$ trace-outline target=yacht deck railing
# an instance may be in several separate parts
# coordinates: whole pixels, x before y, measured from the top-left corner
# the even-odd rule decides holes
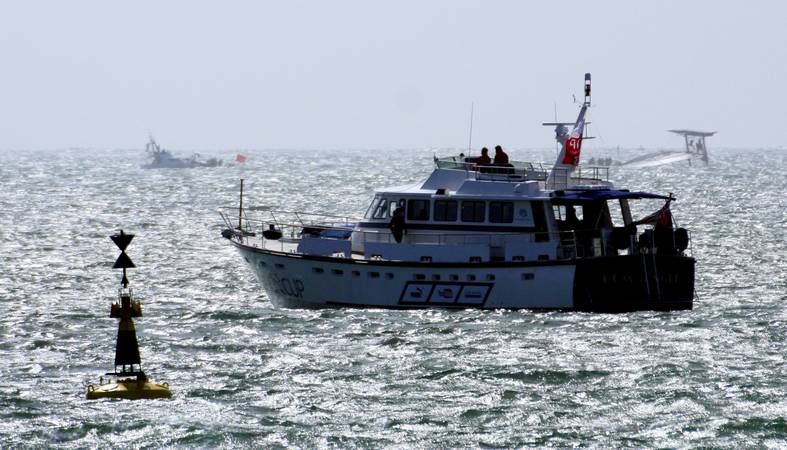
[[[441,158],[435,158],[436,167],[442,169],[465,170],[470,177],[478,180],[515,182],[530,181],[538,181],[546,189],[564,188],[568,186],[585,185],[600,185],[609,183],[609,167],[605,166],[585,165],[579,165],[573,168],[553,167],[540,163],[513,161],[506,165],[480,165],[467,161],[464,156],[452,156]],[[549,176],[550,171],[554,174],[550,180]]]
[[[368,243],[399,244],[388,230],[355,230],[354,223],[344,222],[311,221],[287,222],[279,220],[274,221],[273,217],[281,217],[282,211],[265,211],[270,213],[269,219],[250,218],[244,213],[241,229],[237,227],[237,212],[220,208],[219,213],[225,224],[235,232],[232,238],[245,245],[275,251],[295,253],[299,242],[305,236],[332,239],[334,237],[321,235],[323,231],[337,231],[346,233],[346,239],[350,240],[350,232],[355,241],[362,245]],[[460,246],[479,245],[502,247],[511,243],[536,243],[547,244],[553,237],[566,233],[546,232],[522,234],[508,233],[479,233],[451,234],[408,231],[400,244],[409,245]],[[271,229],[271,225],[282,234],[276,239],[266,239],[264,232]],[[340,217],[320,214],[310,214],[317,217],[334,218]],[[564,253],[576,254],[575,249]],[[564,240],[564,246],[569,246],[568,242]]]
[[[241,227],[236,226],[239,212],[237,208],[225,207],[218,211],[225,224],[235,233],[231,237],[246,245],[280,252],[297,252],[297,245],[304,236],[331,239],[353,240],[360,244],[373,243],[399,244],[388,230],[355,230],[355,224],[358,219],[342,216],[291,211],[274,210],[266,207],[249,208],[249,211],[266,213],[262,218],[249,217],[245,208],[242,213]],[[523,244],[534,245],[556,243],[557,259],[572,259],[608,255],[617,255],[619,250],[612,247],[611,236],[606,236],[599,230],[573,230],[569,231],[518,233],[476,233],[452,234],[409,231],[400,244],[407,245],[426,245],[449,246],[484,245],[491,247],[505,247],[512,244]],[[629,253],[657,253],[658,247],[652,228],[646,228],[638,240],[635,234],[630,235]],[[276,239],[265,238],[265,231],[275,230],[281,233]],[[693,255],[691,235],[688,231],[688,247],[681,253]],[[284,217],[295,218],[285,222]]]
[[[236,207],[225,206],[219,208],[219,213],[228,229],[239,231],[239,235],[252,237],[272,228],[282,231],[283,236],[297,237],[304,230],[326,230],[330,229],[352,231],[355,225],[360,219],[348,216],[334,215],[296,211],[279,210],[264,206],[254,207],[248,207],[240,210]],[[259,216],[249,216],[249,212],[259,213]]]

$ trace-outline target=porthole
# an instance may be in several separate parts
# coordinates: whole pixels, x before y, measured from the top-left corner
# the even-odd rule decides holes
[[[452,274],[448,276],[451,281],[457,281],[459,280],[459,276],[456,274]]]
[[[390,273],[385,273],[385,278],[388,279],[392,279],[394,278],[394,274],[389,272]]]
[[[494,281],[495,279],[495,275],[493,274],[487,274],[486,277],[487,281]]]
[[[279,269],[283,269],[285,267],[284,265],[280,263],[276,263],[275,266],[275,267]]]
[[[441,279],[441,275],[439,274],[433,274],[432,276],[432,280],[435,281],[440,281]]]
[[[320,274],[324,272],[324,269],[322,268],[316,267],[312,268],[312,269],[314,273]]]
[[[332,272],[334,275],[341,276],[344,274],[344,271],[339,269],[332,269]]]
[[[355,271],[352,271],[352,276],[357,277],[361,276],[360,275],[360,273],[361,272],[353,270]]]
[[[534,278],[534,274],[532,273],[523,273],[522,275],[522,279],[525,280],[533,280]]]
[[[378,272],[369,272],[368,275],[371,278],[378,278],[380,277],[380,273]]]
[[[423,274],[414,274],[414,279],[417,280],[425,280],[426,278],[427,277]]]
[[[466,277],[468,281],[474,281],[476,280],[476,276],[473,274],[468,274]]]

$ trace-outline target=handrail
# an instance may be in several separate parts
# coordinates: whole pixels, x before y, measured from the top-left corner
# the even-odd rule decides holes
[[[276,209],[272,207],[264,205],[259,206],[252,206],[244,207],[244,210],[268,212],[284,214],[295,214],[306,215],[353,220],[361,220],[350,216],[333,215],[322,213],[315,213],[300,211],[292,211]],[[237,210],[237,206],[233,205],[225,205],[217,207],[219,210],[232,209]]]
[[[512,161],[506,165],[497,165],[493,164],[481,165],[464,161],[464,157],[451,156],[442,158],[435,158],[436,167],[443,169],[464,170],[471,176],[478,180],[491,181],[537,181],[543,184],[545,188],[552,188],[576,185],[594,185],[607,183],[609,179],[609,167],[597,165],[580,165],[573,167],[553,167],[546,164],[520,161]],[[548,178],[550,173],[554,174],[552,180]]]
[[[268,210],[264,212],[271,213],[270,218],[249,217],[245,208],[242,212],[242,230],[237,227],[237,208],[219,208],[219,215],[230,230],[236,230],[232,237],[244,244],[257,246],[257,241],[264,249],[273,244],[284,251],[285,244],[298,242],[303,235],[322,230],[339,230],[353,233],[353,240],[364,244],[367,242],[392,243],[396,242],[391,232],[387,230],[360,230],[355,228],[355,224],[350,217],[315,213]],[[516,243],[537,244],[556,244],[557,259],[572,259],[607,254],[612,245],[608,236],[597,230],[571,230],[567,231],[537,231],[525,233],[442,233],[410,231],[406,234],[405,245],[476,245],[503,246]],[[652,228],[648,227],[640,234],[631,236],[629,252],[642,253],[659,253],[659,247],[653,236]],[[263,233],[271,224],[287,238],[283,240],[270,240],[265,238]],[[293,222],[282,221],[275,216],[275,212],[294,214],[297,220]],[[345,220],[342,222],[323,221],[319,222],[303,220],[304,216]],[[693,240],[688,230],[688,246],[680,254],[693,255]],[[334,237],[324,235],[315,237],[333,239]],[[594,233],[588,236],[589,231]]]

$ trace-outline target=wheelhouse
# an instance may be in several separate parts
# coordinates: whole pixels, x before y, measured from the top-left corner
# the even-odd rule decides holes
[[[419,257],[432,257],[422,252],[430,250],[423,245],[449,245],[448,249],[458,251],[459,247],[449,247],[474,243],[485,243],[489,248],[479,260],[546,260],[632,254],[638,251],[637,224],[632,217],[629,200],[660,199],[670,203],[671,197],[643,192],[633,192],[597,186],[539,193],[536,197],[518,195],[513,190],[509,195],[487,196],[462,194],[441,189],[427,192],[422,188],[415,192],[389,190],[377,192],[364,218],[353,232],[353,252],[368,254],[366,246],[371,242],[380,258],[391,257],[385,247],[390,246],[400,258],[404,249],[417,244]],[[397,207],[404,211],[408,235],[400,242],[394,242],[388,229],[390,220]]]

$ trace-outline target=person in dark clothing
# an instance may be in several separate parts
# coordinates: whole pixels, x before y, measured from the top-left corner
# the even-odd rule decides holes
[[[494,164],[497,165],[502,165],[507,164],[509,163],[509,159],[507,154],[505,153],[500,145],[495,146],[495,151]]]
[[[487,165],[491,163],[492,161],[488,154],[488,148],[484,147],[483,147],[481,151],[481,156],[480,156],[475,159],[475,164],[478,165]]]
[[[395,209],[395,210],[389,223],[389,228],[393,236],[397,243],[401,243],[404,234],[406,234],[406,225],[404,212],[403,208],[399,207]]]

